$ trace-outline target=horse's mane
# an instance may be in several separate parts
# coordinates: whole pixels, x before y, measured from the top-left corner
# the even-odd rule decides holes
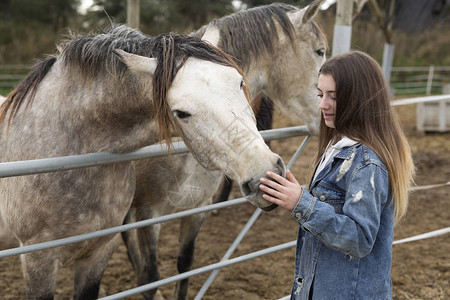
[[[38,87],[57,59],[62,59],[63,65],[71,72],[79,71],[87,79],[91,79],[97,76],[123,76],[127,70],[126,65],[118,59],[112,50],[119,49],[142,56],[153,57],[157,59],[158,65],[153,78],[153,98],[157,121],[160,125],[160,139],[170,140],[170,133],[174,126],[171,112],[167,102],[167,93],[176,74],[179,69],[190,56],[235,68],[243,75],[240,69],[229,56],[219,49],[203,41],[199,38],[171,33],[159,35],[155,37],[146,36],[139,31],[123,25],[114,24],[101,32],[92,32],[84,36],[75,36],[59,45],[60,54],[46,59],[37,64],[27,76],[9,95],[0,109],[0,124],[8,117],[8,126],[12,122],[24,100],[29,94],[27,106],[31,105],[35,94]],[[247,96],[250,100],[250,91],[246,90]]]
[[[265,50],[270,54],[274,54],[273,40],[279,38],[276,28],[275,21],[277,22],[291,41],[293,41],[295,36],[295,29],[287,15],[288,12],[300,9],[294,6],[282,3],[272,3],[274,4],[260,6],[240,11],[216,20],[217,24],[221,32],[221,38],[219,47],[232,56],[241,66],[245,65],[249,65],[250,61],[254,60],[257,55]],[[311,29],[316,36],[320,39],[326,41],[323,30],[313,19],[310,23]],[[191,35],[199,36],[204,33],[206,26]]]
[[[31,104],[33,99],[37,88],[48,72],[56,61],[56,57],[50,57],[50,56],[38,62],[27,75],[15,88],[7,97],[0,107],[0,124],[3,123],[6,118],[8,118],[8,122],[7,126],[9,126],[12,120],[16,115],[24,100],[29,93],[30,95],[27,105],[28,108]]]

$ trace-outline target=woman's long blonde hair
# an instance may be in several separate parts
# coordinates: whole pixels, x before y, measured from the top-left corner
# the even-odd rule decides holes
[[[415,170],[411,154],[411,150],[395,113],[390,103],[388,92],[388,87],[378,63],[367,54],[359,51],[352,51],[330,58],[320,69],[319,74],[327,74],[332,76],[336,85],[336,99],[335,128],[327,128],[322,115],[321,120],[319,138],[319,145],[315,163],[317,163],[330,140],[342,136],[361,142],[376,152],[388,169],[390,187],[393,197],[393,201],[395,208],[395,219],[397,223],[405,214],[408,204],[408,190],[413,181]]]

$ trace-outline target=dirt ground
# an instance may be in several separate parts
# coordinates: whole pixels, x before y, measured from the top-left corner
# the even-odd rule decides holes
[[[450,234],[407,243],[393,245],[392,274],[394,299],[450,299]],[[277,299],[290,293],[294,264],[294,248],[281,251],[222,269],[203,299]],[[441,183],[450,181],[450,133],[420,133],[415,130],[416,114],[416,105],[396,107],[412,148],[417,169],[416,183],[418,186]],[[198,237],[194,267],[196,268],[219,261],[254,211],[254,207],[250,203],[225,209],[215,214],[210,214]],[[420,234],[450,226],[450,217],[449,186],[413,192],[410,198],[410,205],[407,215],[395,231],[395,240]],[[297,224],[285,210],[279,208],[274,211],[262,214],[238,248],[233,257],[291,241],[296,239]],[[101,288],[101,296],[110,295],[136,286],[133,272],[126,256],[125,248],[122,244],[114,254],[104,275]],[[19,257],[0,258],[0,299],[25,299],[24,285],[21,274]],[[159,254],[159,264],[162,278],[176,274],[176,262],[178,243],[178,222],[171,222],[164,225],[161,235]],[[307,170],[316,146],[314,138],[291,169],[301,183],[305,183]],[[56,291],[56,299],[70,299],[72,291],[72,276],[70,268],[63,268],[59,273]],[[281,154],[286,164],[304,137],[298,137],[272,142],[273,151]],[[205,273],[190,279],[189,299],[193,299],[209,274]],[[164,297],[170,300],[175,284],[169,284],[160,288]],[[293,126],[294,124],[276,114],[275,127]],[[127,299],[142,299],[140,294]],[[233,197],[240,197],[240,193],[234,190]]]

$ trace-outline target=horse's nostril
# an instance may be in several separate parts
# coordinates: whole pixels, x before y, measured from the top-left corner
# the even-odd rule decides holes
[[[252,193],[251,184],[251,180],[248,181],[242,184],[241,188],[241,192],[242,192],[244,196],[248,195]]]
[[[262,208],[261,209],[267,212],[271,211],[278,207],[278,205],[274,203],[273,202],[270,206]]]
[[[285,177],[286,169],[285,165],[282,159],[280,158],[279,157],[276,163],[276,167],[279,172],[278,174],[284,177]]]

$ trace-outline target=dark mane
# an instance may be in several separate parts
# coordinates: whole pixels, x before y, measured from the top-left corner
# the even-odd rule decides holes
[[[1,108],[0,115],[0,124],[9,113],[9,125],[28,95],[28,107],[32,102],[37,88],[57,59],[61,59],[68,73],[78,72],[87,80],[100,76],[123,76],[127,71],[126,65],[113,53],[113,49],[121,49],[127,52],[143,56],[157,58],[158,66],[153,77],[153,100],[157,119],[160,125],[162,139],[170,139],[170,133],[174,126],[171,113],[166,100],[167,93],[177,72],[189,57],[193,57],[236,68],[243,75],[240,69],[229,56],[219,49],[203,41],[199,38],[171,33],[159,35],[155,37],[146,36],[139,31],[123,25],[114,24],[101,32],[93,32],[83,36],[75,36],[59,45],[60,55],[46,59],[36,65],[23,81],[13,90]]]
[[[107,28],[91,32],[86,35],[72,36],[68,41],[63,41],[59,47],[62,49],[60,56],[64,64],[68,68],[69,73],[78,71],[86,78],[93,78],[96,76],[104,76],[106,72],[113,75],[121,75],[127,70],[126,66],[117,59],[113,52],[114,49],[121,49],[127,52],[149,57],[151,56],[152,38],[143,34],[139,31],[123,25],[114,24]]]
[[[33,100],[37,88],[51,68],[56,61],[56,57],[48,57],[40,61],[36,64],[28,74],[25,79],[22,80],[7,97],[7,98],[4,102],[0,107],[0,124],[4,122],[7,118],[8,126],[9,126],[12,120],[13,120],[27,95],[30,94],[30,97],[26,107],[30,106]]]
[[[273,39],[278,39],[278,34],[276,30],[275,21],[280,25],[284,32],[293,43],[295,35],[295,29],[287,15],[288,12],[300,9],[294,6],[282,3],[274,3],[270,5],[260,6],[238,12],[221,18],[216,20],[221,32],[221,39],[219,47],[229,54],[242,65],[247,65],[260,53],[265,50],[270,54],[274,54]],[[319,39],[326,40],[321,29],[315,21],[311,21],[311,30],[316,34]],[[200,36],[204,33],[206,26],[191,35]]]

